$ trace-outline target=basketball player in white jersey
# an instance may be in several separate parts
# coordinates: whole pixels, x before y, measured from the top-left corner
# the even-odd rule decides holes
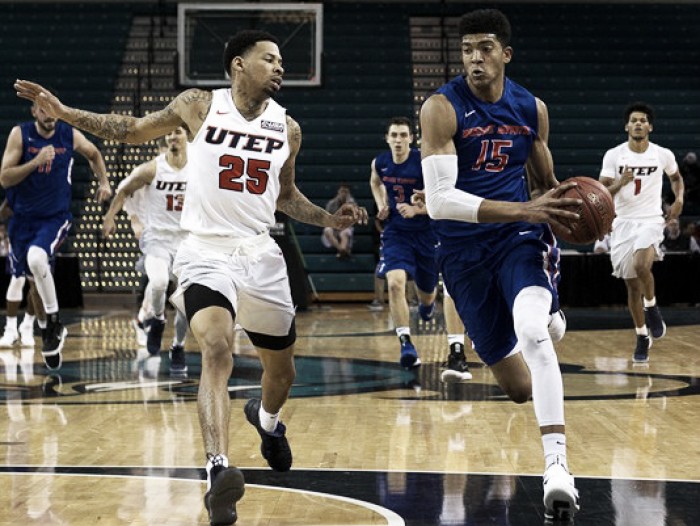
[[[150,291],[146,292],[148,279],[145,273],[144,261],[145,257],[142,253],[137,262],[135,268],[141,275],[137,297],[138,310],[132,324],[136,332],[137,343],[140,348],[147,346],[147,338],[144,323],[150,316],[152,310],[150,306]],[[145,228],[146,214],[144,207],[144,200],[145,186],[134,192],[124,200],[122,208],[127,214],[134,237],[139,242]],[[158,154],[166,154],[169,150],[165,136],[157,138]],[[117,190],[121,190],[129,180],[128,176],[119,183]]]
[[[652,338],[662,338],[667,330],[656,301],[654,278],[652,272],[652,263],[662,258],[661,244],[666,223],[677,220],[682,211],[684,186],[678,165],[671,151],[651,142],[649,136],[653,129],[654,116],[652,107],[642,102],[635,102],[627,107],[625,114],[625,130],[628,134],[628,140],[605,153],[599,179],[608,189],[614,198],[616,217],[613,224],[610,242],[610,253],[614,275],[625,280],[628,296],[628,306],[634,322],[638,341],[633,356],[633,363],[648,363]],[[662,188],[664,175],[669,177],[675,200],[670,206],[665,218],[662,203]]]
[[[144,265],[149,284],[146,290],[144,303],[148,306],[144,324],[147,335],[146,347],[151,355],[159,356],[165,322],[165,308],[167,288],[171,280],[173,261],[178,248],[186,233],[181,227],[180,222],[188,176],[186,165],[188,161],[186,132],[183,127],[178,127],[166,135],[167,152],[161,154],[154,159],[139,166],[119,185],[117,193],[104,218],[103,232],[106,237],[110,237],[116,231],[115,216],[135,194],[141,193],[139,206],[139,212],[144,229],[139,239],[140,247],[145,257]],[[175,339],[170,350],[171,366],[171,375],[180,377],[186,374],[187,370],[184,343],[187,327],[186,319],[178,310],[175,323]]]
[[[261,400],[249,400],[244,413],[262,439],[261,452],[273,470],[285,471],[291,468],[292,456],[279,415],[295,377],[293,354],[295,338],[294,311],[284,258],[269,233],[276,209],[299,221],[342,230],[367,219],[367,211],[347,202],[333,215],[310,202],[295,185],[295,162],[301,143],[301,128],[271,97],[280,90],[284,70],[276,37],[263,31],[247,30],[235,34],[226,45],[222,66],[231,77],[231,88],[210,92],[192,88],[178,95],[166,108],[140,118],[113,114],[98,114],[67,107],[43,87],[20,79],[14,85],[19,97],[34,101],[51,115],[104,138],[131,143],[144,143],[183,125],[188,130],[190,172],[181,224],[190,233],[179,249],[173,268],[181,283],[173,301],[184,309],[202,352],[202,370],[197,402],[207,462],[207,492],[204,499],[212,524],[233,524],[237,518],[235,502],[244,494],[243,474],[228,462],[228,425],[230,413],[228,382],[233,364],[234,323],[239,323],[248,334],[258,353],[263,367]]]

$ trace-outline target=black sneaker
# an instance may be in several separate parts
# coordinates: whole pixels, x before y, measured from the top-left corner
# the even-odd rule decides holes
[[[654,307],[644,308],[645,317],[645,321],[650,330],[651,336],[655,339],[659,339],[665,336],[666,332],[666,325],[661,315],[658,305],[652,306]]]
[[[652,341],[649,336],[637,335],[637,342],[633,357],[633,363],[638,364],[643,364],[648,363],[649,359],[649,350],[652,345]]]
[[[259,417],[259,412],[261,404],[261,400],[257,399],[250,399],[245,406],[244,411],[248,422],[254,426],[258,432],[262,440],[261,447],[261,453],[273,470],[282,472],[290,470],[292,463],[292,452],[285,436],[286,430],[286,426],[280,421],[273,433],[269,433],[261,427]]]
[[[445,383],[456,383],[471,380],[472,376],[467,363],[464,352],[464,345],[460,343],[453,343],[450,347],[450,353],[447,362],[443,364],[445,368],[441,374],[441,381]]]
[[[234,467],[226,467],[214,464],[209,473],[210,489],[206,493],[204,497],[204,503],[209,515],[211,526],[221,526],[234,524],[237,520],[236,503],[243,497],[245,490],[245,482],[242,472],[238,469]]]
[[[62,362],[62,357],[61,352],[65,342],[65,338],[67,334],[67,329],[61,323],[59,319],[58,313],[54,313],[47,315],[47,326],[45,330],[42,330],[42,342],[43,340],[42,354],[46,367],[50,370],[55,370],[60,369]]]
[[[176,378],[187,378],[187,371],[186,358],[184,346],[172,344],[169,352],[170,356],[170,376]]]
[[[163,333],[165,326],[165,320],[161,320],[157,318],[151,318],[146,320],[144,324],[145,330],[147,334],[147,345],[146,345],[148,352],[152,355],[156,355],[160,353]]]

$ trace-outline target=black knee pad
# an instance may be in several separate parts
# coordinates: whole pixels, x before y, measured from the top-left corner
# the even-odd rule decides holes
[[[200,310],[210,307],[216,306],[228,309],[235,321],[235,311],[229,300],[222,294],[203,285],[195,283],[191,285],[185,290],[184,295],[185,313],[189,324],[193,316]]]
[[[295,343],[296,337],[295,322],[293,318],[288,334],[285,336],[275,336],[267,335],[250,331],[245,331],[254,346],[270,350],[277,351],[285,349]]]

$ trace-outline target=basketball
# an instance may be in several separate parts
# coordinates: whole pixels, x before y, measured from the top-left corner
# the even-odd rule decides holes
[[[576,182],[577,186],[566,191],[559,197],[566,198],[578,198],[582,200],[581,205],[567,208],[579,214],[579,219],[560,218],[559,221],[571,230],[571,235],[558,235],[561,239],[570,243],[583,245],[592,243],[610,232],[615,215],[613,198],[607,188],[597,180],[586,176],[578,176],[566,180],[565,182]]]

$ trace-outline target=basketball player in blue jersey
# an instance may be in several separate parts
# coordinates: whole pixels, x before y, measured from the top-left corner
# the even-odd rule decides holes
[[[9,135],[0,170],[0,183],[7,191],[8,202],[13,212],[9,225],[12,270],[15,277],[26,276],[33,278],[47,314],[46,328],[42,330],[42,354],[47,368],[54,370],[60,368],[62,362],[61,353],[67,331],[60,322],[55,285],[51,269],[51,260],[70,230],[72,217],[70,212],[73,156],[74,151],[86,158],[99,181],[97,196],[98,202],[109,199],[111,192],[103,158],[96,146],[86,139],[82,133],[49,113],[34,103],[30,109],[35,120],[14,127]]]
[[[560,198],[561,193],[576,183],[558,185],[548,145],[548,116],[545,104],[505,76],[505,67],[513,55],[510,41],[510,23],[499,10],[487,9],[470,12],[460,19],[459,31],[464,72],[429,96],[421,110],[423,171],[426,185],[426,204],[440,241],[438,258],[443,279],[479,355],[491,369],[499,385],[515,403],[524,403],[532,396],[542,438],[545,459],[544,492],[545,515],[548,519],[565,520],[578,511],[578,492],[567,467],[562,376],[548,327],[551,312],[557,310],[555,281],[558,275],[556,243],[551,229],[561,234],[567,231],[558,219],[578,216],[562,208],[581,202],[577,199]],[[525,169],[542,195],[529,201]]]
[[[384,221],[384,229],[381,236],[384,264],[383,269],[388,285],[390,311],[400,343],[400,365],[406,368],[418,366],[421,362],[410,336],[408,303],[406,299],[406,282],[409,277],[414,280],[419,300],[419,314],[423,320],[428,321],[433,317],[438,274],[435,258],[436,239],[426,209],[412,204],[411,199],[415,189],[422,190],[424,186],[419,150],[411,148],[413,137],[410,120],[404,117],[394,117],[389,121],[385,137],[391,151],[380,153],[371,163],[370,187],[378,210],[377,218]]]
[[[204,500],[212,525],[234,524],[237,519],[236,502],[243,497],[245,486],[242,472],[228,463],[230,404],[228,382],[233,366],[235,324],[240,323],[254,345],[262,363],[262,398],[248,400],[243,411],[261,441],[260,452],[272,469],[285,472],[292,467],[292,454],[280,413],[294,381],[295,312],[284,257],[269,232],[275,222],[275,209],[301,222],[342,230],[358,222],[367,223],[367,211],[347,202],[334,215],[308,201],[295,184],[295,161],[301,145],[301,128],[273,98],[281,87],[284,70],[277,39],[266,31],[244,30],[234,35],[224,48],[223,68],[231,78],[230,88],[211,91],[192,89],[182,92],[165,108],[140,118],[123,115],[93,113],[66,106],[38,84],[18,79],[14,86],[19,97],[34,101],[51,115],[104,138],[127,143],[142,143],[159,137],[182,125],[188,132],[188,162],[195,168],[189,173],[181,224],[190,233],[180,246],[173,267],[181,285],[172,300],[186,315],[202,354],[202,368],[198,396],[199,418],[206,458],[207,488]]]

